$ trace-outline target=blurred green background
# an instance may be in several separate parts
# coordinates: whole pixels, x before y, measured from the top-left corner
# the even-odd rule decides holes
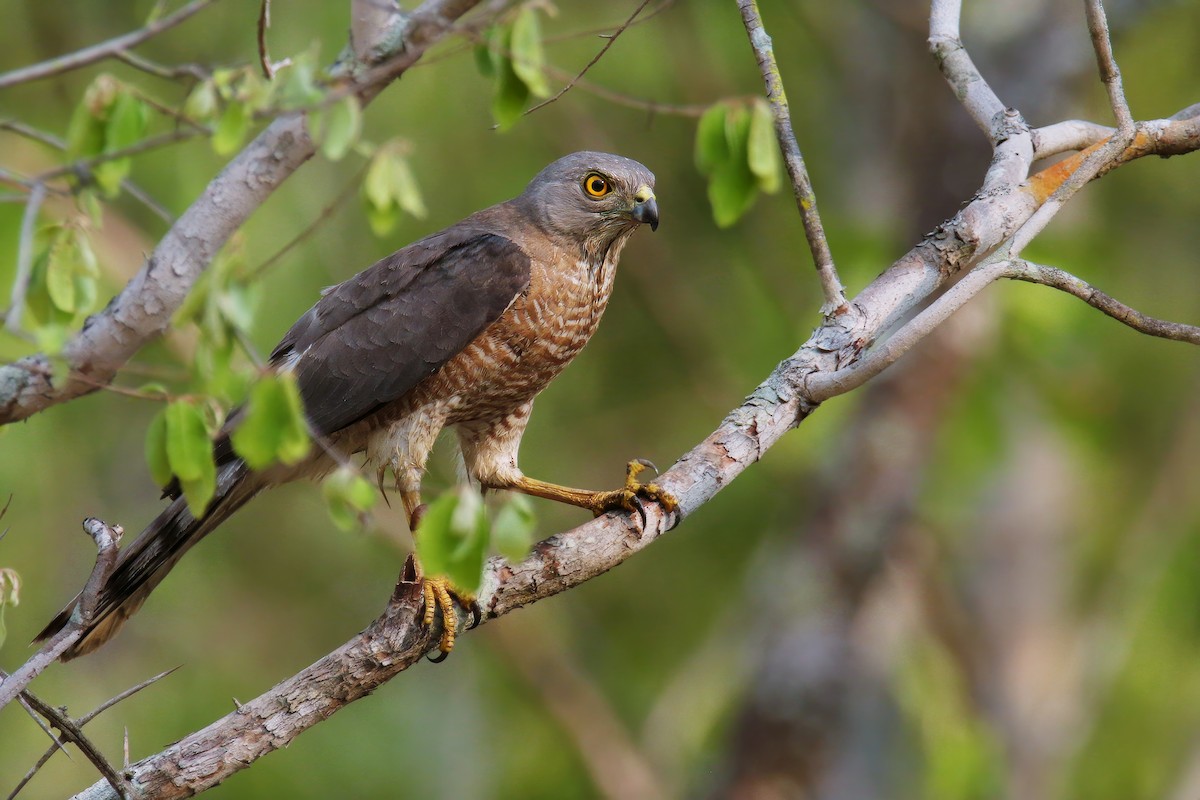
[[[1141,336],[1051,289],[1020,284],[996,286],[878,382],[828,404],[674,533],[612,573],[464,637],[443,665],[422,664],[227,782],[213,796],[523,798],[615,796],[774,797],[1198,797],[1200,789],[1200,362],[1188,346]],[[639,159],[655,171],[663,226],[633,238],[604,325],[577,362],[541,396],[521,452],[527,474],[571,485],[609,488],[634,455],[667,465],[699,440],[818,325],[819,294],[792,197],[764,195],[736,227],[717,229],[691,155],[695,117],[629,107],[579,87],[500,134],[491,128],[491,88],[459,41],[446,42],[366,110],[366,139],[406,139],[429,214],[376,239],[354,194],[270,270],[251,338],[265,352],[323,288],[409,241],[517,193],[546,162],[575,149],[603,149]],[[383,508],[369,534],[338,533],[313,486],[287,486],[254,502],[188,556],[116,641],[93,656],[50,669],[31,688],[77,715],[161,669],[182,669],[87,726],[92,738],[118,762],[124,729],[136,760],[212,721],[347,640],[384,607],[410,543],[401,515]],[[761,0],[835,257],[853,294],[968,198],[981,182],[989,153],[924,52],[926,5],[914,2]],[[22,575],[21,606],[9,609],[0,665],[11,671],[29,655],[24,645],[84,582],[95,553],[78,526],[90,514],[137,532],[160,508],[141,450],[155,403],[103,391],[0,430],[0,500],[12,494],[0,562]],[[1036,243],[1029,256],[1067,269],[1154,316],[1200,321],[1200,157],[1135,162],[1084,191]],[[1078,2],[979,3],[967,6],[963,37],[999,95],[1037,126],[1072,117],[1109,120]],[[762,91],[735,3],[679,0],[623,34],[586,81],[635,99],[698,106]],[[1135,117],[1157,119],[1198,101],[1200,2],[1110,3],[1116,49]],[[0,72],[139,28],[153,3],[0,0]],[[355,155],[335,163],[313,158],[253,215],[240,237],[249,264],[260,263],[316,221],[363,164]],[[225,1],[136,51],[161,63],[253,64],[258,3]],[[60,135],[91,78],[104,69],[177,106],[187,88],[111,63],[0,92],[0,114]],[[549,61],[569,75],[581,69],[637,3],[561,0],[545,26]],[[199,139],[135,158],[132,179],[175,214],[181,213],[225,162]],[[125,197],[108,207],[97,241],[107,299],[141,266],[166,224]],[[344,46],[349,4],[273,2],[269,47],[275,60],[318,46],[325,64]],[[18,707],[0,713],[0,789],[9,790],[48,744]],[[118,383],[133,387],[161,374],[183,387],[193,335],[184,329],[147,348]],[[97,779],[86,759],[55,756],[23,796],[64,796]],[[27,175],[56,165],[52,150],[0,130],[0,166]],[[12,284],[21,203],[0,202],[0,292]],[[537,501],[541,536],[586,521],[578,510]],[[431,468],[430,489],[448,486],[454,472],[445,446]],[[72,212],[68,203],[49,202],[44,220]],[[6,333],[6,359],[29,349]]]

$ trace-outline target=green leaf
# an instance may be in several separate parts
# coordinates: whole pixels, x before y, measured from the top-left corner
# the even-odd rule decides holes
[[[252,389],[242,421],[231,435],[233,447],[252,469],[261,470],[277,462],[293,465],[305,457],[309,449],[309,439],[300,396],[294,377],[290,375],[269,374],[262,377]]]
[[[167,406],[164,413],[166,424],[166,451],[171,472],[178,477],[189,508],[194,516],[202,515],[215,492],[216,482],[216,473],[212,450],[201,407],[187,401],[176,401]]]
[[[98,164],[91,171],[97,185],[105,197],[110,199],[114,198],[120,193],[121,184],[130,173],[132,164],[130,158],[123,158],[106,161]]]
[[[170,482],[173,475],[170,465],[167,452],[167,426],[165,408],[152,419],[146,433],[145,444],[145,458],[152,478],[158,486],[164,486]]]
[[[695,164],[702,175],[709,176],[717,166],[730,160],[730,154],[725,132],[726,120],[730,107],[724,103],[717,103],[705,111],[698,123],[695,144]]]
[[[486,41],[475,47],[473,53],[476,66],[482,76],[487,78],[491,78],[495,76],[495,67],[491,50]]]
[[[212,139],[213,150],[219,155],[230,155],[240,147],[248,132],[250,120],[246,107],[243,103],[236,101],[229,101],[218,123]]]
[[[526,557],[533,541],[533,534],[536,527],[536,518],[531,504],[527,498],[521,495],[514,495],[499,511],[492,525],[492,540],[495,547],[507,560],[516,561]]]
[[[515,73],[533,95],[544,98],[550,96],[551,92],[544,71],[545,61],[539,17],[535,8],[526,4],[518,12],[512,26],[510,51],[512,55],[512,66]]]
[[[324,95],[315,79],[316,71],[312,52],[293,58],[293,63],[279,72],[276,76],[274,94],[274,104],[283,109],[293,109],[313,106],[320,102]]]
[[[319,142],[322,153],[332,161],[340,160],[350,149],[361,134],[361,109],[357,98],[350,95],[330,107],[325,114]]]
[[[469,592],[475,591],[481,582],[487,542],[487,520],[482,501],[477,492],[471,486],[461,486],[433,501],[421,522],[415,538],[418,555],[427,574],[434,577],[445,576],[458,589]]]
[[[105,130],[105,152],[111,152],[131,146],[144,136],[148,123],[148,108],[142,100],[128,91],[122,91],[116,97],[110,110]]]
[[[422,198],[416,178],[407,159],[397,154],[392,157],[391,175],[393,182],[393,194],[400,208],[416,218],[423,218],[428,214]]]
[[[379,496],[376,488],[357,471],[348,467],[341,467],[324,480],[322,490],[330,515],[337,527],[348,532],[361,529],[364,516],[376,503]]]
[[[218,109],[218,95],[215,87],[211,80],[205,80],[197,85],[189,95],[183,107],[184,116],[198,123],[206,123],[211,121],[215,116]]]
[[[369,206],[367,210],[367,218],[373,234],[380,238],[387,235],[394,227],[400,216],[398,206],[392,204],[383,208]]]
[[[771,193],[778,191],[782,184],[782,158],[775,134],[773,113],[769,105],[765,100],[759,99],[752,110],[747,145],[747,159],[750,170],[756,178],[759,188],[766,192]]]
[[[74,276],[77,268],[77,258],[71,236],[63,229],[55,238],[48,251],[48,260],[46,264],[45,281],[49,298],[55,307],[71,315],[76,311],[76,297]]]
[[[715,165],[709,179],[708,194],[715,221],[719,227],[728,227],[734,224],[752,205],[757,193],[757,181],[749,166],[747,152],[751,120],[750,112],[742,107],[730,108],[725,118],[725,136],[730,158]]]
[[[104,120],[95,115],[85,99],[75,108],[68,127],[67,138],[67,157],[71,160],[96,156],[101,152],[104,146],[105,128]]]
[[[212,460],[211,444],[209,440],[201,409],[192,402],[181,400],[169,403],[164,411],[166,426],[166,449],[169,465],[173,474],[184,480],[198,480],[205,473],[205,463]]]
[[[511,51],[512,32],[511,28],[504,28],[497,32],[501,47],[495,51],[496,84],[492,107],[493,116],[500,130],[507,130],[520,118],[529,96],[529,87],[516,73],[512,59],[504,54]]]
[[[390,148],[385,146],[380,148],[375,154],[364,177],[363,188],[363,196],[370,206],[381,208],[387,207],[393,203],[390,155]]]

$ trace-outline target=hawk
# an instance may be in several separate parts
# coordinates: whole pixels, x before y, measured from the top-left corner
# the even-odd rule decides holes
[[[229,438],[242,413],[232,411],[215,443],[217,493],[201,516],[192,516],[175,481],[164,490],[173,501],[119,557],[83,636],[63,656],[64,661],[92,651],[112,637],[188,550],[261,490],[292,480],[323,477],[338,465],[331,453],[362,453],[381,481],[389,467],[416,537],[424,507],[420,494],[423,470],[440,430],[454,428],[467,474],[484,489],[507,489],[579,506],[598,514],[611,509],[641,510],[642,497],[675,511],[675,500],[656,486],[636,481],[645,462],[630,462],[624,487],[609,492],[574,489],[526,477],[518,467],[518,449],[536,396],[577,355],[595,331],[609,299],[619,255],[634,230],[643,223],[658,228],[653,173],[635,160],[599,152],[577,152],[555,161],[541,171],[518,197],[491,207],[401,249],[328,291],[293,325],[270,355],[270,369],[294,374],[313,435],[320,443],[301,464],[252,471],[234,451]],[[423,582],[426,625],[440,612],[443,618],[442,653],[453,647],[457,621],[451,601],[474,602],[442,578],[424,576],[415,557],[411,577]],[[65,625],[76,605],[73,601],[38,637],[47,639]]]

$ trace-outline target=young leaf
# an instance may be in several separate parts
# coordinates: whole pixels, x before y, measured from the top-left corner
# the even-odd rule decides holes
[[[183,107],[183,115],[196,123],[208,123],[215,117],[218,107],[218,97],[217,92],[211,80],[205,80],[198,84],[189,95]]]
[[[72,238],[66,230],[60,230],[49,248],[45,274],[46,287],[50,301],[60,310],[73,315],[76,310],[75,276],[77,260]]]
[[[324,117],[320,141],[320,147],[323,154],[332,161],[340,160],[357,140],[361,132],[361,111],[357,97],[349,95],[328,109]]]
[[[465,486],[444,494],[431,503],[418,529],[416,537],[417,552],[426,574],[433,577],[444,576],[455,586],[465,591],[474,591],[481,581],[487,541],[487,521],[481,500],[473,488]]]
[[[249,128],[249,117],[245,105],[237,101],[229,101],[218,123],[212,139],[213,150],[219,155],[229,155],[238,149],[244,140]]]
[[[520,560],[528,554],[536,524],[536,520],[531,504],[527,498],[521,495],[514,495],[499,511],[492,525],[492,543],[502,556],[511,561]]]
[[[416,218],[424,218],[427,213],[415,176],[407,159],[396,153],[391,159],[392,163],[393,194],[400,208]]]
[[[550,96],[551,92],[544,73],[545,60],[539,19],[536,9],[530,5],[524,5],[518,12],[512,26],[510,50],[512,57],[512,66],[515,73],[533,95],[544,98]]]
[[[294,378],[288,375],[269,374],[261,378],[251,391],[244,418],[231,435],[232,443],[237,453],[243,457],[252,469],[261,470],[278,461],[292,465],[308,454],[309,442],[298,390]]]
[[[695,161],[698,171],[705,176],[710,175],[717,166],[730,160],[730,154],[725,132],[726,118],[729,112],[729,106],[724,103],[716,103],[704,112],[698,123],[695,144]]]
[[[374,486],[357,471],[347,467],[341,467],[327,477],[323,483],[322,491],[331,517],[337,527],[348,532],[359,529],[365,513],[373,507],[379,496]]]
[[[492,107],[493,116],[500,130],[506,130],[512,126],[521,115],[529,96],[529,87],[516,73],[512,59],[506,53],[511,52],[512,28],[503,28],[498,31],[497,37],[501,46],[494,52],[496,79],[496,84]]]
[[[193,403],[182,400],[169,403],[164,412],[166,424],[166,449],[169,465],[173,474],[184,480],[195,480],[201,478],[205,471],[205,462],[212,463],[212,450],[201,409]]]
[[[756,195],[756,187],[755,178],[744,160],[732,160],[719,166],[711,175],[708,188],[708,195],[716,224],[722,228],[732,226],[752,205]]]
[[[747,159],[750,170],[756,178],[759,188],[768,193],[776,193],[782,184],[782,160],[774,129],[774,116],[768,103],[760,98],[754,105],[751,115],[747,147]]]
[[[158,486],[164,486],[169,483],[173,475],[167,455],[167,424],[164,407],[152,420],[146,432],[145,445],[145,458],[152,478]]]
[[[144,102],[129,91],[121,91],[116,97],[109,112],[107,123],[105,129],[105,152],[111,152],[131,146],[144,136],[148,122],[148,109]]]
[[[166,448],[170,469],[179,480],[190,511],[196,516],[202,515],[215,492],[216,474],[211,445],[207,431],[202,410],[194,404],[186,401],[177,401],[168,405],[165,411],[166,429]]]
[[[495,74],[493,55],[486,41],[475,47],[473,53],[476,66],[482,76],[486,78],[492,78]]]

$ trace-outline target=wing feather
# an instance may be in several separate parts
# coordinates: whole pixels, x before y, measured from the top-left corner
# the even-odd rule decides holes
[[[350,425],[403,396],[471,343],[529,286],[530,257],[510,239],[489,231],[454,227],[398,251],[328,292],[295,324],[272,353],[272,364],[292,365],[310,422],[317,434],[326,435]]]

